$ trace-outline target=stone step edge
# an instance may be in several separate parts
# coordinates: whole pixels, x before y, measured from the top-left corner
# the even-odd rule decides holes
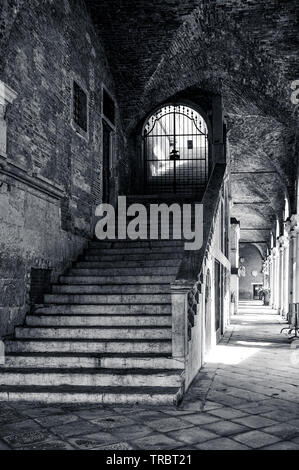
[[[172,375],[180,375],[184,373],[184,369],[175,369],[147,368],[149,369],[141,368],[83,368],[85,367],[79,368],[49,368],[51,367],[43,368],[38,367],[24,368],[16,368],[8,367],[10,368],[0,367],[1,374],[25,374],[23,375],[36,374],[44,375],[47,374],[72,374],[76,375],[87,374],[93,375],[97,374],[108,375],[146,375],[144,376],[160,374],[167,376]]]
[[[85,339],[87,338],[15,338],[7,341],[8,343],[21,342],[34,342],[32,341],[39,342],[72,342],[95,343],[108,343],[106,342],[113,343],[137,343],[135,342],[141,343],[156,342],[158,343],[162,342],[166,342],[171,343],[172,340],[167,338],[163,339],[164,338],[134,339],[126,339],[118,338],[120,339],[100,338],[102,339],[97,338],[93,339],[91,338]]]

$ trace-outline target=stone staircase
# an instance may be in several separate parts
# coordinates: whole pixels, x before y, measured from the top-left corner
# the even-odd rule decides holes
[[[59,284],[53,285],[51,293],[44,295],[44,304],[35,306],[33,312],[27,315],[25,326],[15,328],[15,338],[6,342],[6,365],[0,369],[0,400],[21,400],[51,402],[76,402],[128,404],[139,403],[156,404],[176,404],[181,398],[184,386],[184,373],[181,363],[172,358],[172,328],[170,283],[174,280],[184,251],[183,242],[174,240],[136,241],[125,240],[112,242],[91,241],[85,252],[67,273],[60,277]]]

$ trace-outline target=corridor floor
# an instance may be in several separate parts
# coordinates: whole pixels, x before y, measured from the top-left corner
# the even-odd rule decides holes
[[[211,355],[206,365],[198,375],[179,409],[168,407],[125,407],[57,404],[53,406],[34,403],[0,403],[0,449],[95,449],[119,450],[132,449],[199,449],[206,450],[276,449],[288,450],[299,449],[299,349],[291,349],[289,339],[279,332],[285,324],[275,312],[257,302],[241,303],[240,314],[234,317],[222,341]]]

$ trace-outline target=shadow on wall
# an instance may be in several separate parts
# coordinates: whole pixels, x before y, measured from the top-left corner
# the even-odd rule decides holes
[[[258,249],[252,244],[244,244],[240,243],[240,255],[239,264],[240,268],[239,287],[239,295],[240,299],[258,299],[258,290],[259,286],[263,284],[262,263],[262,257]]]

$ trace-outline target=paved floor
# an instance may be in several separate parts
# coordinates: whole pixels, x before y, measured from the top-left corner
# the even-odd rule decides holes
[[[299,349],[292,349],[287,338],[279,333],[282,326],[279,316],[267,308],[252,303],[243,305],[240,315],[234,317],[231,327],[200,373],[179,409],[168,407],[116,407],[65,405],[46,406],[34,403],[0,403],[0,449],[199,449],[299,449]]]

